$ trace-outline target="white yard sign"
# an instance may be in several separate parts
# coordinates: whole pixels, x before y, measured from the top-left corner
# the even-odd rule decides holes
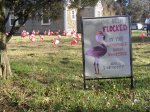
[[[83,33],[82,31],[83,39],[83,51],[84,69],[84,73],[85,79],[94,78],[106,78],[125,77],[130,77],[131,75],[131,53],[130,49],[131,45],[130,38],[130,21],[129,17],[125,16],[121,16],[121,17],[116,16],[114,17],[92,18],[84,18],[82,19],[82,23]]]

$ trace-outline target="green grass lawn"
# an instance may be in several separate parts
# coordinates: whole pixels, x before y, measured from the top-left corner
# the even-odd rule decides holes
[[[10,60],[12,71],[14,75],[12,79],[0,81],[0,112],[150,112],[150,57],[150,37],[146,37],[145,42],[138,37],[140,33],[135,31],[132,32],[133,48],[132,50],[133,54],[133,65],[134,85],[135,87],[132,91],[130,88],[130,79],[97,80],[87,81],[87,90],[83,90],[82,63],[82,48],[81,43],[74,46],[70,46],[71,39],[67,37],[63,37],[63,42],[56,47],[50,42],[50,37],[46,37],[43,42],[38,39],[34,44],[27,39],[22,39],[16,36],[12,38],[12,39],[8,45],[8,53]]]

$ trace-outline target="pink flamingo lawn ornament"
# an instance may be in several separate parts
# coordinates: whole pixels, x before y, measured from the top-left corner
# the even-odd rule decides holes
[[[36,33],[34,29],[31,34],[32,34],[36,35],[34,34]]]
[[[39,35],[41,40],[43,41],[44,40],[44,36],[43,35]]]
[[[67,34],[67,32],[63,31],[62,34],[64,36],[68,35]]]
[[[95,74],[100,74],[99,69],[99,58],[105,55],[107,51],[106,43],[104,42],[105,38],[105,37],[101,31],[99,31],[96,35],[96,41],[99,45],[100,46],[96,46],[92,48],[89,48],[85,53],[85,55],[91,56],[95,58],[94,65],[93,63],[94,66]]]
[[[144,37],[145,39],[146,35],[145,33],[141,33],[139,36],[143,41],[144,43]]]
[[[36,33],[35,31],[35,35],[39,35],[40,34],[39,29]]]
[[[54,44],[54,47],[58,45],[60,42],[58,39],[53,38],[51,42]]]
[[[61,35],[57,35],[58,40],[61,41],[62,41],[62,36]]]
[[[60,34],[59,33],[57,30],[55,33],[56,36]]]
[[[55,33],[52,31],[49,33],[52,35]]]
[[[5,35],[8,36],[9,34],[9,32],[6,32]]]
[[[27,36],[27,33],[24,29],[21,33],[21,37],[23,38]]]
[[[47,35],[47,31],[44,31],[44,35]]]
[[[70,44],[72,45],[70,46],[75,45],[78,43],[76,39],[74,38],[73,38]]]
[[[51,31],[49,29],[48,34],[48,36],[51,36]]]
[[[33,42],[35,42],[36,38],[35,40],[35,35],[33,34],[32,33],[29,37],[29,39]]]
[[[77,38],[79,44],[81,40],[81,36],[77,33],[76,34],[76,36]]]

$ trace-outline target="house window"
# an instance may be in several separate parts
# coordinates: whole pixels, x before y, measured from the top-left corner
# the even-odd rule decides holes
[[[11,14],[9,18],[9,25],[12,26],[13,26],[13,24],[16,18],[17,19],[16,15],[15,17],[14,14]],[[20,19],[17,21],[16,22],[15,26],[23,24],[24,19]]]
[[[76,20],[76,11],[75,10],[71,10],[71,16],[72,20]]]
[[[95,17],[101,17],[102,15],[102,11],[100,10],[95,10]]]
[[[75,1],[73,0],[67,0],[67,4],[70,4]]]
[[[49,17],[43,15],[41,23],[41,25],[50,25],[50,21]]]
[[[12,26],[13,26],[13,24],[16,18],[12,13],[9,18],[9,25]],[[17,21],[15,25],[18,25],[18,23]]]
[[[101,11],[97,11],[97,16],[100,17],[101,15]]]

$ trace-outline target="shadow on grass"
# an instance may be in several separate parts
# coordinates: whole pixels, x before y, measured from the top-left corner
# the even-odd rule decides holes
[[[20,45],[22,46],[18,46],[18,48],[30,48],[28,49],[33,48],[37,48],[37,46],[26,46]]]
[[[27,56],[31,56],[32,57],[36,55],[33,53],[29,53],[31,54],[27,54]]]
[[[80,47],[72,46],[74,47],[70,47],[66,46],[68,47],[63,47],[63,50],[72,51],[72,50],[81,52],[81,48]]]
[[[135,82],[134,80],[135,85],[135,89],[139,89],[142,88],[146,90],[149,90],[150,89],[149,86],[150,82],[150,78],[148,77],[146,78],[135,78]]]
[[[86,86],[86,90],[90,90],[94,89],[95,90],[107,91],[110,92],[108,91],[116,88],[120,89],[118,88],[122,89],[131,88],[131,79],[129,78],[123,78],[121,79],[106,79],[92,80],[87,80],[86,83],[87,83]]]
[[[141,105],[141,106],[137,108],[133,106],[125,105],[121,104],[115,105],[111,107],[94,107],[90,105],[87,107],[85,107],[81,104],[70,104],[68,108],[70,109],[66,109],[62,107],[65,106],[61,103],[63,102],[58,102],[53,104],[52,103],[50,107],[49,105],[51,104],[45,104],[41,106],[43,107],[34,108],[36,107],[31,107],[26,104],[18,105],[19,104],[12,105],[14,104],[8,104],[11,102],[6,102],[6,100],[4,104],[0,103],[0,112],[5,112],[3,111],[12,112],[31,112],[29,111],[34,112],[60,112],[58,111],[63,112],[141,112],[139,111],[145,112],[149,112],[150,107],[148,106]],[[66,106],[68,106],[67,104]]]
[[[150,63],[146,64],[140,65],[133,65],[136,67],[140,67],[145,66],[146,67],[150,67]],[[133,58],[134,60],[136,59],[134,58]]]
[[[46,86],[51,85],[51,86],[56,84],[60,85],[64,85],[64,87],[69,88],[71,88],[73,90],[81,90],[85,89],[83,87],[83,83],[80,79],[78,80],[70,79],[65,77],[61,77],[63,76],[59,74],[53,74],[55,75],[50,74],[44,75],[36,73],[38,74],[29,74],[25,73],[23,74],[19,74],[17,77],[22,80],[23,79],[27,79],[33,81],[37,81],[37,82]],[[19,87],[21,85],[16,81],[16,83]]]
[[[116,79],[107,79],[91,80],[86,80],[86,89],[84,89],[84,83],[82,78],[81,80],[81,76],[78,80],[71,79],[64,77],[62,79],[62,76],[58,74],[53,75],[47,74],[49,76],[45,76],[40,74],[41,75],[36,74],[32,75],[33,74],[23,74],[21,75],[20,73],[19,77],[24,78],[26,78],[38,81],[40,83],[46,85],[52,85],[56,83],[60,84],[58,85],[63,85],[67,88],[71,88],[73,90],[87,90],[85,91],[94,90],[92,89],[97,90],[108,91],[113,89],[111,88],[115,88],[114,87],[119,89],[120,88],[122,89],[131,88],[131,82],[130,78],[126,79],[128,78]],[[134,81],[134,88],[132,89],[138,89],[142,88],[146,90],[148,90],[148,86],[150,81],[150,78],[136,78],[135,76]]]
[[[132,40],[131,38],[133,44],[134,43],[141,43],[150,42],[150,37],[146,37],[143,39],[138,36],[132,36]]]
[[[29,106],[26,103],[24,104],[19,105],[17,104],[14,105],[9,103],[11,103],[10,101],[6,102],[6,100],[4,104],[4,101],[2,104],[0,101],[0,112],[5,112],[3,111],[10,112],[149,112],[150,108],[149,106],[141,105],[138,107],[139,108],[132,106],[120,104],[117,104],[111,107],[105,107],[107,106],[101,107],[94,107],[90,105],[87,107],[83,106],[83,104],[71,104],[68,106],[67,104],[66,107],[68,109],[63,108],[64,104],[63,106],[62,102],[57,102],[53,104],[45,104],[40,107],[37,108]]]
[[[70,60],[69,62],[69,58],[62,58],[62,61],[61,59],[60,63],[65,64],[69,64]]]
[[[145,66],[150,67],[150,62],[149,64],[143,65],[141,66]]]
[[[81,105],[77,104],[77,105],[70,106],[70,107],[69,111],[66,112],[140,112],[141,110],[132,106],[132,107],[128,105],[124,105],[120,104],[118,105],[114,105],[114,106],[110,108],[106,107],[104,107],[98,108],[100,107],[95,108],[91,106],[85,107],[84,107]],[[66,111],[64,110],[66,109],[62,110],[61,109],[62,105],[62,103],[57,103],[53,106],[53,110],[56,112],[60,111],[60,110],[62,111]],[[140,109],[141,107],[144,112],[150,112],[148,111],[149,107],[145,108],[147,107],[141,106]],[[49,112],[50,111],[48,108],[48,110],[44,109]]]
[[[146,51],[143,53],[150,53],[150,51]]]
[[[58,55],[54,52],[48,52],[50,53],[44,53],[47,54],[50,56],[50,59],[52,55]]]
[[[11,49],[12,51],[16,51],[18,49]]]

